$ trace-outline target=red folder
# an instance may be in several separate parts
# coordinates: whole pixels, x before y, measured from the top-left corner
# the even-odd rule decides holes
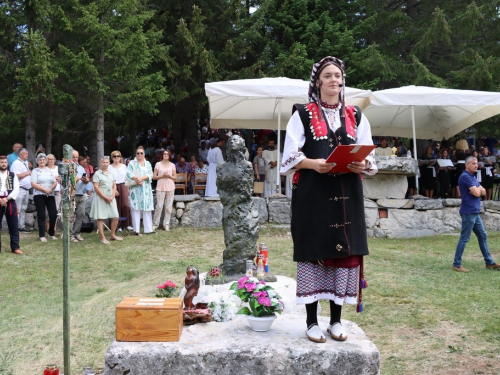
[[[362,145],[353,144],[349,145],[340,145],[336,147],[326,160],[327,163],[336,163],[336,164],[329,173],[347,173],[351,172],[347,167],[349,163],[354,162],[352,161],[359,162],[365,160],[372,150],[376,148],[376,145]]]

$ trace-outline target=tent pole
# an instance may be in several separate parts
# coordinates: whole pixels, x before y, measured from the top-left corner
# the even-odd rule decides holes
[[[414,106],[412,104],[411,109],[412,128],[413,134],[413,138],[414,154],[414,158],[417,162],[417,166],[418,164],[418,162],[416,140],[415,120],[414,110]],[[419,192],[419,177],[420,176],[416,175],[416,183],[417,195]]]
[[[282,98],[278,98],[278,125],[277,146],[277,163],[276,170],[277,178],[276,183],[277,183],[276,187],[277,189],[276,193],[281,194],[281,181],[280,172],[279,174],[281,163],[280,159],[281,145],[281,106]]]

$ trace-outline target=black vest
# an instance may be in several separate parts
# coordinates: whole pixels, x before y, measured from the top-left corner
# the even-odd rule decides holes
[[[294,246],[294,261],[311,261],[347,257],[353,255],[367,255],[368,252],[362,183],[360,175],[354,173],[338,174],[321,174],[313,170],[301,169],[298,181],[293,185],[292,198],[292,214],[291,229]],[[296,104],[294,109],[298,110],[303,124],[306,140],[302,150],[306,157],[312,159],[326,159],[339,142],[344,145],[356,142],[348,137],[346,132],[345,119],[341,117],[342,126],[334,133],[327,124],[328,133],[326,137],[315,138],[311,125],[310,115],[303,104]],[[361,116],[360,108],[356,108],[356,127],[358,126]]]

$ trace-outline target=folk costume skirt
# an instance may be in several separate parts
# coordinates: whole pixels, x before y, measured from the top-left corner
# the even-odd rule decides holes
[[[312,262],[297,262],[297,283],[296,304],[307,304],[315,302],[321,299],[325,299],[333,301],[337,305],[349,304],[353,305],[357,304],[358,287],[360,267],[343,268],[332,267]]]
[[[292,197],[292,235],[294,242],[294,259],[297,263],[297,286],[296,303],[301,304],[312,303],[321,299],[328,299],[339,305],[357,303],[360,278],[360,266],[363,256],[368,254],[363,196],[360,176],[352,173],[336,176],[319,174],[314,171],[301,170],[300,175],[294,186]],[[327,260],[332,260],[333,264],[326,265]],[[349,263],[350,258],[360,261]]]

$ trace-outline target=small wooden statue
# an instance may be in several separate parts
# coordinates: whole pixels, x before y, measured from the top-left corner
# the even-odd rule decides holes
[[[186,310],[195,309],[196,306],[193,303],[193,299],[198,293],[200,287],[199,272],[195,266],[189,266],[186,271],[187,275],[185,279],[185,283],[186,293],[184,297],[184,309]]]

